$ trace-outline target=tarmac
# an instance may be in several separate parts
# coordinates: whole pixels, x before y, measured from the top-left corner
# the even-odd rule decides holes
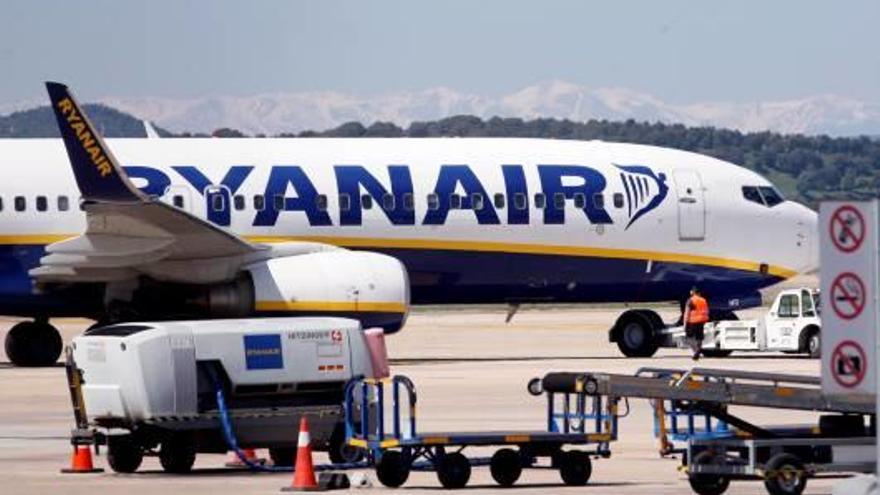
[[[419,391],[419,427],[421,431],[535,430],[544,427],[545,401],[526,394],[526,381],[550,371],[601,371],[628,374],[643,366],[689,368],[694,365],[686,350],[660,350],[653,359],[626,359],[607,339],[607,329],[622,309],[618,307],[563,306],[525,309],[516,314],[512,322],[505,323],[505,307],[416,308],[403,331],[387,339],[394,373],[412,377]],[[138,473],[124,475],[111,472],[103,456],[96,457],[95,464],[108,470],[100,474],[59,474],[59,469],[69,466],[71,449],[68,438],[73,421],[63,366],[40,369],[15,369],[0,352],[0,357],[0,432],[0,493],[9,495],[55,493],[74,494],[119,493],[256,494],[277,493],[292,480],[289,473],[253,473],[224,469],[225,455],[200,455],[192,474],[172,475],[163,473],[156,458],[147,457]],[[495,493],[512,489],[517,493],[670,494],[692,493],[685,475],[677,470],[680,461],[659,457],[657,440],[652,436],[652,413],[647,401],[635,400],[627,417],[620,419],[620,440],[611,445],[612,458],[594,460],[592,477],[587,487],[565,487],[555,470],[525,470],[514,489],[499,488],[491,478],[487,467],[475,467],[466,493]],[[717,359],[704,359],[699,366],[819,375],[819,361],[782,354],[743,354]],[[752,409],[743,413],[760,424],[801,423],[816,421],[812,413]],[[397,493],[432,492],[441,489],[434,473],[415,472]],[[91,323],[82,320],[56,320],[67,342]],[[733,482],[727,494],[766,493],[761,482]],[[810,479],[805,494],[830,493],[836,479]],[[388,490],[379,484],[372,471],[364,471],[374,486],[364,489],[371,492]],[[14,321],[0,321],[0,339]],[[492,452],[477,449],[464,452],[479,457]],[[676,308],[665,308],[661,311],[671,320]],[[323,454],[317,454],[316,462],[327,462]]]

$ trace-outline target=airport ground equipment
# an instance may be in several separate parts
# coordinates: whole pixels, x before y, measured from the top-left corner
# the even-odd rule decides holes
[[[91,329],[73,340],[69,374],[82,383],[70,382],[77,426],[73,437],[108,446],[108,463],[117,472],[132,472],[138,469],[144,455],[157,455],[166,472],[188,472],[199,452],[224,453],[228,447],[223,425],[234,424],[237,445],[243,448],[268,448],[275,465],[290,466],[294,462],[300,417],[308,415],[315,447],[329,451],[333,462],[353,461],[358,452],[345,444],[343,401],[346,382],[355,377],[372,375],[370,352],[358,321],[340,318],[275,318],[127,323]]]
[[[726,490],[731,480],[763,480],[769,494],[799,495],[803,490],[808,478],[823,473],[846,472],[873,472],[876,463],[875,444],[875,400],[874,395],[824,396],[818,378],[799,375],[696,368],[691,370],[642,368],[634,376],[586,372],[578,374],[567,391],[573,393],[579,390],[592,397],[606,397],[610,403],[625,397],[674,402],[679,413],[690,410],[695,417],[711,416],[735,429],[730,435],[694,435],[688,439],[682,462],[694,491],[701,495],[719,495]],[[731,413],[730,406],[748,406],[786,410],[800,410],[824,413],[816,425],[761,426],[744,419],[744,412]]]
[[[489,462],[492,478],[501,486],[511,486],[518,480],[524,468],[538,467],[537,458],[550,458],[550,467],[558,469],[563,481],[570,486],[587,484],[592,471],[591,457],[610,457],[610,444],[617,438],[618,400],[600,396],[587,397],[582,391],[566,390],[574,375],[563,373],[552,373],[530,384],[529,390],[534,394],[547,394],[547,428],[539,431],[425,432],[418,430],[416,420],[417,393],[412,380],[400,375],[385,379],[362,379],[350,381],[346,389],[346,436],[349,445],[366,450],[375,462],[377,478],[384,486],[397,487],[405,483],[411,470],[419,464],[426,464],[435,471],[441,484],[446,488],[463,488],[470,478],[472,462],[461,453],[465,448],[473,446],[500,446]],[[573,446],[590,446],[588,450],[567,449]],[[391,394],[391,405],[387,408],[387,394]],[[363,403],[357,408],[358,394]],[[375,407],[369,407],[367,401],[374,401]]]
[[[767,312],[758,319],[738,320],[733,312],[728,312],[719,319],[706,324],[702,350],[708,357],[724,357],[736,351],[803,353],[817,359],[821,352],[821,325],[818,291],[805,287],[785,290],[778,294]],[[628,357],[647,357],[653,355],[658,348],[687,348],[684,327],[679,323],[672,325],[665,324],[657,313],[650,310],[630,310],[621,315],[609,332],[609,340],[617,343],[622,353]]]

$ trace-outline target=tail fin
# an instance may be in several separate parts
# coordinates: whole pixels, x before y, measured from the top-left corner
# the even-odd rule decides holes
[[[47,81],[46,85],[57,121],[77,183],[84,200],[103,202],[122,202],[126,203],[144,201],[148,199],[142,192],[135,188],[73,96],[65,85]]]

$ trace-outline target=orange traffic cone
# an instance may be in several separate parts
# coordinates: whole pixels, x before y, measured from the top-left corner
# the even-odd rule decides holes
[[[258,457],[255,450],[251,448],[245,448],[247,449],[242,449],[245,459],[255,464],[264,464],[266,460]],[[231,452],[228,460],[225,465],[226,467],[233,468],[243,468],[247,466],[247,464],[241,460],[235,452]]]
[[[71,467],[68,469],[62,469],[61,473],[95,473],[102,472],[105,470],[94,467],[92,457],[91,450],[89,445],[74,445],[74,450],[71,459]]]
[[[310,444],[310,437],[307,419],[304,415],[301,419],[298,440],[295,470],[293,480],[291,486],[282,488],[282,491],[316,491],[321,490],[317,482],[314,469],[312,457],[312,450]]]

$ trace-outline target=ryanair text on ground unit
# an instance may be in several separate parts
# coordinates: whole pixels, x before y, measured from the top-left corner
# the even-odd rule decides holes
[[[253,226],[275,226],[282,213],[296,212],[305,216],[311,226],[335,225],[331,213],[336,212],[335,224],[345,226],[362,225],[364,210],[374,208],[383,213],[391,225],[444,225],[452,211],[468,211],[480,225],[528,225],[531,220],[534,192],[542,193],[545,203],[538,214],[544,224],[565,224],[566,204],[574,204],[591,224],[611,224],[612,220],[602,201],[593,200],[606,189],[606,178],[596,169],[581,165],[538,165],[539,186],[537,191],[531,191],[522,165],[501,165],[504,191],[488,191],[469,165],[440,165],[433,189],[426,191],[414,191],[410,167],[406,165],[390,165],[379,171],[358,165],[334,165],[336,188],[329,199],[328,191],[319,191],[303,167],[295,165],[274,165],[263,187],[247,187],[248,193],[262,195],[262,208],[254,206],[252,197],[246,197],[247,211],[253,212]],[[240,194],[254,167],[250,165],[229,166],[223,177],[209,178],[196,166],[171,166],[172,170],[203,197],[208,219],[221,226],[230,225],[234,197]],[[149,166],[127,166],[126,171],[144,193],[154,196],[164,196],[173,182],[168,172]],[[641,216],[658,206],[666,196],[665,176],[644,173],[641,180],[647,177],[656,182],[650,201],[644,202],[637,215]],[[493,200],[496,193],[503,193],[506,199],[504,207],[496,207]],[[421,202],[428,198],[427,204],[415,206],[417,196]],[[631,211],[630,225],[636,219],[636,211]],[[637,172],[649,171],[648,167],[641,167]]]

